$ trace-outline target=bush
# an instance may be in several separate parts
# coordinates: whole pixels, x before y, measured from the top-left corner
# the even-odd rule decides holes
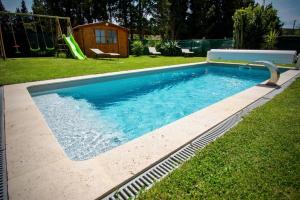
[[[157,44],[156,46],[157,50],[161,52],[163,54],[161,55],[172,56],[176,56],[181,54],[181,52],[180,47],[179,47],[177,42],[175,41],[162,41],[162,42]]]
[[[156,47],[160,42],[161,44],[161,40],[146,40],[147,42],[146,43],[148,47]]]
[[[265,46],[264,44],[265,49],[275,49],[275,47],[277,43],[278,32],[277,32],[273,30],[271,31],[266,35],[265,40]]]
[[[139,56],[143,54],[144,52],[144,46],[142,42],[143,41],[134,41],[132,44],[132,53],[137,56]]]

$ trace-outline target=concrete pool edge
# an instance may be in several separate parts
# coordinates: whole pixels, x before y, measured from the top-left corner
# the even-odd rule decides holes
[[[86,199],[97,198],[113,187],[124,181],[176,149],[193,138],[199,135],[227,116],[238,110],[273,89],[255,86],[195,113],[179,120],[179,124],[173,126],[175,122],[152,132],[138,139],[121,146],[116,149],[100,155],[93,159],[85,161],[70,161],[63,152],[39,111],[33,102],[26,88],[33,85],[44,84],[63,81],[84,79],[104,76],[108,74],[95,75],[29,83],[5,86],[5,96],[7,104],[5,109],[6,115],[6,125],[8,157],[8,177],[10,198],[15,199],[51,199],[55,198],[60,199],[70,198],[75,199]],[[299,73],[299,71],[290,70],[282,74],[279,84],[282,84]],[[178,131],[182,131],[174,138],[170,138],[171,135],[165,132],[174,133]],[[192,124],[196,126],[194,131],[189,129]],[[109,73],[110,75],[129,72],[125,72]],[[168,144],[175,142],[176,145],[168,146]],[[161,68],[145,69],[148,70],[157,70]],[[206,62],[202,62],[190,65],[202,64]],[[183,64],[174,67],[187,66]],[[259,94],[253,94],[255,90]],[[207,117],[203,122],[203,116]],[[182,127],[183,123],[188,126]],[[135,72],[144,70],[133,70]],[[202,126],[198,126],[201,121]],[[228,106],[232,108],[223,108]],[[143,152],[148,149],[149,152]]]

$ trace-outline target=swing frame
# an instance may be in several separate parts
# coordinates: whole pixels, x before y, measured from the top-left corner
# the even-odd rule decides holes
[[[29,23],[25,23],[23,18],[21,15],[21,19],[25,33],[28,44],[30,48],[31,53],[32,52],[36,52],[40,51],[40,48],[38,36],[36,25],[36,21]],[[35,34],[37,46],[37,48],[33,48],[29,39],[29,38],[26,26],[27,24],[32,25],[33,25],[33,29]],[[33,19],[34,21],[34,18]]]
[[[46,41],[44,34],[44,31],[42,26],[41,19],[42,18],[38,17],[38,21],[41,29],[42,36],[46,50],[48,51],[52,51],[55,50],[55,44],[54,40],[53,27],[52,21],[50,18],[50,27],[51,31],[50,29],[51,34],[51,38],[53,47],[48,47]]]
[[[63,32],[62,31],[60,23],[60,20],[64,20],[66,21],[67,31],[66,35],[68,35],[72,34],[72,28],[71,24],[70,17],[55,16],[48,15],[44,15],[27,13],[15,13],[3,11],[0,11],[0,15],[7,15],[10,17],[15,16],[13,17],[20,16],[22,20],[22,22],[23,22],[23,18],[21,17],[27,17],[38,18],[38,20],[33,20],[35,21],[31,23],[39,23],[37,22],[41,19],[50,19],[51,23],[53,23],[52,19],[53,20],[54,20],[55,25],[56,33],[55,41],[58,41],[62,39]],[[28,41],[30,47],[30,51],[35,52],[39,51],[41,49],[38,47],[37,49],[31,48],[30,41]],[[53,48],[48,48],[46,44],[45,46],[47,51],[51,51],[55,49],[54,46],[55,46],[53,42]],[[0,45],[1,47],[1,52],[3,51],[2,55],[5,55],[5,49],[4,45]],[[52,37],[52,41],[54,41],[53,36],[54,36],[53,32],[54,32],[53,28],[51,26]],[[3,39],[4,38],[0,37],[0,44],[3,44]],[[36,33],[37,34],[36,28],[36,24],[33,25]],[[2,31],[0,28],[0,34],[2,37]],[[26,35],[26,28],[24,27]],[[23,27],[24,25],[24,22],[23,24]],[[44,31],[42,30],[41,30],[42,32]],[[38,37],[37,40],[38,42]],[[39,46],[39,42],[38,45]]]
[[[6,61],[6,53],[4,47],[3,39],[2,32],[2,23],[0,23],[0,54],[4,61],[5,59]]]
[[[14,30],[12,22],[12,19],[10,15],[9,18],[9,24],[13,38],[14,42],[14,46],[13,46],[16,50],[16,54],[22,53],[19,51],[20,46],[17,44],[17,43]],[[3,46],[4,48],[4,43]],[[2,36],[2,33],[1,34]]]

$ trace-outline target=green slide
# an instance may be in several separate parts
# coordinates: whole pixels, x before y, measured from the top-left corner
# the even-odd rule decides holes
[[[77,59],[82,60],[86,59],[86,57],[81,50],[79,46],[72,35],[71,35],[68,37],[65,36],[67,35],[63,35],[63,38],[70,50],[73,56]]]

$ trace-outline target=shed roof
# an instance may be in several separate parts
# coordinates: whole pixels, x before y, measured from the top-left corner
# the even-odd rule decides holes
[[[78,29],[86,27],[95,26],[103,24],[110,24],[108,25],[112,26],[122,29],[126,31],[128,31],[128,29],[124,27],[108,22],[103,21],[103,22],[90,23],[81,25],[79,25],[73,28],[74,29]]]

